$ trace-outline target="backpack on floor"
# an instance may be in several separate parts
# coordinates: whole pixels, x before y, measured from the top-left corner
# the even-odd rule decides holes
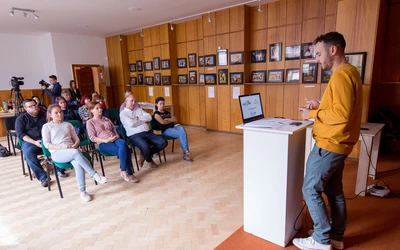
[[[11,155],[11,154],[8,149],[0,144],[0,157],[6,157]]]

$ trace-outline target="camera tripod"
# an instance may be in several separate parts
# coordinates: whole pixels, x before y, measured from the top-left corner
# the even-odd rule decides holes
[[[12,98],[12,94],[14,90],[15,94],[14,92],[14,104],[15,102],[14,111],[14,116],[19,116],[21,107],[21,103],[22,104],[24,100],[20,92],[20,89],[18,88],[13,88],[11,89],[10,98]]]

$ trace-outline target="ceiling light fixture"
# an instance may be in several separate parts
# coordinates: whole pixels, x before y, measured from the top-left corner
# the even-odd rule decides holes
[[[11,10],[9,14],[10,16],[14,16],[14,10]]]
[[[9,14],[10,16],[14,16],[16,11],[18,11],[22,12],[25,18],[29,17],[29,13],[32,13],[34,17],[36,20],[39,19],[39,16],[37,15],[35,10],[29,9],[25,9],[13,7],[10,12]]]
[[[262,7],[260,3],[261,0],[259,0],[258,12],[262,12]]]
[[[35,14],[35,11],[33,14],[35,19],[37,19],[35,20],[39,19],[39,16]]]
[[[119,36],[119,40],[121,43],[122,39],[121,35],[119,35]]]
[[[209,11],[208,13],[208,21],[209,23],[212,22],[211,16]]]
[[[173,31],[174,29],[172,21],[170,23],[170,30]]]
[[[143,29],[141,29],[140,34],[141,38],[142,37],[144,36],[143,31]]]
[[[25,18],[28,17],[28,13],[27,12],[23,12]]]

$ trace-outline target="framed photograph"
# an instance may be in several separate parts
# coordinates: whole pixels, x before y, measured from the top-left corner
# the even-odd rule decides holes
[[[157,57],[153,58],[154,71],[155,70],[160,70],[160,58],[158,57]]]
[[[169,76],[162,76],[162,85],[171,85],[171,77]]]
[[[216,74],[204,74],[205,82],[206,85],[215,85],[216,83]]]
[[[230,75],[230,84],[243,84],[243,72],[231,72]]]
[[[312,63],[310,64],[303,64],[302,73],[302,83],[315,83],[317,82],[318,68],[318,64],[316,63]]]
[[[198,59],[198,67],[204,67],[204,56],[199,56]]]
[[[205,75],[203,74],[199,74],[199,84],[205,84]]]
[[[251,63],[255,63],[266,62],[266,50],[253,50],[255,51],[251,51]]]
[[[138,74],[138,78],[137,82],[138,80],[138,85],[144,85],[143,76],[143,74]]]
[[[136,65],[134,62],[133,64],[129,64],[130,72],[136,72]]]
[[[300,80],[300,69],[298,68],[289,68],[291,69],[286,69],[286,82],[299,82]]]
[[[142,65],[142,61],[141,60],[138,60],[137,62],[136,60],[137,70],[138,71],[140,72],[143,71]]]
[[[226,49],[219,49],[217,53],[218,55],[218,66],[224,66],[228,65],[228,50]]]
[[[197,84],[197,71],[189,71],[189,84]]]
[[[187,84],[187,74],[181,74],[183,75],[178,75],[178,84]]]
[[[144,62],[144,70],[147,71],[152,71],[153,70],[152,66],[152,62],[150,61],[146,61],[148,62]]]
[[[331,70],[322,70],[321,75],[321,83],[328,83],[331,77]]]
[[[268,77],[267,82],[272,83],[281,83],[283,82],[283,78],[284,70],[282,69],[280,70],[268,70]]]
[[[192,54],[188,54],[188,56],[189,68],[196,67],[196,61],[197,63],[196,58],[196,54],[194,53]]]
[[[154,78],[151,76],[147,76],[145,77],[146,85],[154,85]]]
[[[269,47],[269,61],[272,62],[281,61],[282,59],[282,43],[276,43],[274,44],[270,44]]]
[[[170,69],[170,60],[168,59],[164,60],[161,60],[161,69]]]
[[[215,54],[211,54],[213,55],[205,55],[204,58],[205,66],[215,66],[216,64],[216,58]]]
[[[228,84],[228,69],[219,69],[218,72],[218,84]]]
[[[301,53],[301,45],[295,45],[291,46],[286,46],[285,49],[285,60],[293,60],[300,59]]]
[[[154,73],[154,84],[157,85],[161,85],[161,73]]]
[[[301,57],[302,59],[311,58],[315,58],[315,45],[312,43],[305,43],[301,44]]]
[[[362,82],[364,82],[364,77],[366,58],[366,52],[359,52],[355,53],[345,53],[345,56],[349,64],[350,64],[356,67],[361,77]]]
[[[230,64],[244,64],[244,53],[243,51],[241,52],[230,52]]]
[[[137,85],[137,78],[135,77],[130,77],[130,85]]]
[[[187,66],[187,59],[185,58],[178,58],[177,61],[177,67],[180,68],[186,68]]]
[[[252,83],[265,83],[266,81],[266,71],[252,71],[251,80]]]

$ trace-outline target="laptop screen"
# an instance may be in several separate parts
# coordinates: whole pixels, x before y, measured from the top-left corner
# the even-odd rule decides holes
[[[259,93],[254,93],[256,94],[243,95],[239,96],[239,100],[240,104],[243,123],[243,124],[264,118],[263,110],[262,105],[261,98]]]

